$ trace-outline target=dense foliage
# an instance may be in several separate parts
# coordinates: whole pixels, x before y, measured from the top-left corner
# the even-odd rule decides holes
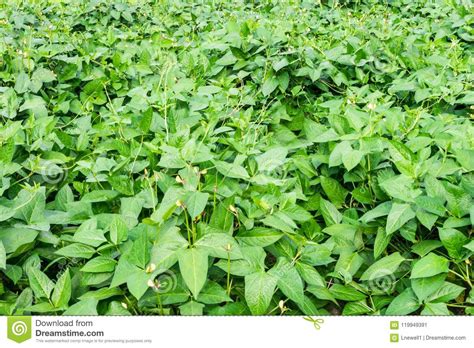
[[[474,207],[473,44],[474,14],[471,1],[246,1],[131,1],[4,0],[0,6],[0,314],[201,314],[220,315],[243,314],[369,314],[473,314],[474,293],[472,272]]]

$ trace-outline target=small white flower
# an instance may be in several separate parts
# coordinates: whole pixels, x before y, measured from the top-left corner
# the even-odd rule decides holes
[[[368,105],[367,103],[367,107],[369,110],[373,110],[378,106],[374,103],[369,103]]]
[[[146,273],[151,273],[156,270],[156,265],[154,263],[150,263],[147,267],[146,269]]]

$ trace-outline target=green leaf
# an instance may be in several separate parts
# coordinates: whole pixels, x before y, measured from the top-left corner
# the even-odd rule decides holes
[[[30,85],[30,80],[27,74],[23,71],[17,75],[14,88],[17,93],[24,93],[28,91],[29,83]]]
[[[395,297],[386,310],[385,315],[392,315],[392,316],[396,315],[400,316],[401,315],[407,315],[414,312],[420,308],[420,305],[417,298],[415,294],[411,288],[406,288],[405,290],[396,297]]]
[[[225,259],[229,258],[232,260],[241,259],[243,256],[241,252],[239,244],[235,240],[234,238],[224,233],[211,233],[205,235],[196,242],[195,245],[208,252],[209,256]]]
[[[434,250],[442,246],[441,242],[437,240],[425,240],[420,242],[413,245],[412,250],[413,252],[421,257],[422,257],[429,253],[429,252]]]
[[[361,161],[364,155],[365,154],[361,151],[357,150],[352,150],[345,154],[341,157],[343,165],[348,170],[346,171],[350,171],[358,165]]]
[[[392,236],[387,234],[383,228],[378,228],[377,233],[374,243],[374,258],[377,259],[386,249],[389,244],[392,237]]]
[[[380,217],[388,215],[392,208],[392,201],[388,201],[380,204],[375,208],[366,212],[360,219],[360,221],[366,224]]]
[[[361,292],[357,291],[353,286],[348,285],[335,284],[329,288],[330,292],[333,296],[336,299],[346,301],[357,301],[365,299],[367,296]]]
[[[190,215],[193,220],[199,215],[202,213],[206,206],[209,197],[209,193],[197,192],[191,192],[186,196],[185,201],[185,203],[187,211]]]
[[[62,308],[67,307],[69,301],[71,297],[72,289],[70,274],[67,268],[62,274],[57,281],[52,294],[51,299],[53,305],[57,308]]]
[[[340,223],[342,220],[342,215],[332,203],[321,198],[320,201],[320,209],[322,214],[325,221],[328,226]]]
[[[109,257],[103,256],[99,256],[93,259],[92,259],[85,264],[81,269],[82,272],[96,273],[111,272],[115,269],[116,263],[117,262]]]
[[[276,243],[279,239],[283,237],[284,233],[281,232],[275,229],[259,228],[254,228],[251,230],[239,232],[236,238],[242,243],[247,245],[265,247]]]
[[[69,257],[78,258],[83,258],[88,259],[92,257],[95,253],[95,249],[89,246],[78,243],[73,243],[54,252],[58,255]]]
[[[4,228],[0,229],[0,239],[4,246],[6,253],[12,253],[16,251],[21,247],[32,242],[37,238],[38,232],[34,230],[26,228],[17,228],[11,227],[13,228]]]
[[[221,287],[217,282],[208,281],[199,294],[197,301],[206,304],[218,304],[224,302],[231,302],[232,300],[228,295],[225,289]]]
[[[0,205],[0,221],[5,221],[9,219],[15,214],[15,210],[13,208]]]
[[[444,303],[429,303],[425,304],[424,308],[421,313],[421,315],[430,315],[443,316],[450,315],[447,305]]]
[[[179,307],[180,311],[180,314],[184,316],[202,316],[203,314],[203,310],[205,306],[204,304],[195,301],[191,301]]]
[[[222,174],[227,177],[239,179],[249,179],[250,177],[246,169],[240,165],[233,163],[229,163],[222,161],[214,161],[217,170]]]
[[[352,281],[352,278],[359,269],[363,264],[364,260],[358,253],[354,252],[345,251],[340,253],[341,254],[333,270],[341,275],[342,275],[346,283]]]
[[[415,262],[412,269],[410,279],[419,278],[424,278],[433,276],[442,273],[447,273],[449,269],[449,261],[445,258],[441,256],[436,255],[431,252],[419,260]]]
[[[4,247],[3,243],[0,239],[0,269],[6,270],[6,251]]]
[[[133,296],[138,300],[143,296],[148,288],[148,283],[151,277],[151,275],[140,269],[135,269],[132,273],[128,275],[127,280],[127,286]]]
[[[76,303],[67,309],[63,314],[65,316],[85,316],[98,315],[97,310],[98,300],[94,299],[85,299],[87,300],[82,300]]]
[[[278,86],[279,83],[277,78],[275,76],[271,76],[265,80],[262,86],[262,92],[265,97],[269,96]]]
[[[286,148],[281,147],[277,147],[271,149],[260,155],[255,158],[258,166],[259,171],[265,171],[269,172],[274,170],[279,167],[280,167],[284,164],[288,151]]]
[[[392,207],[387,217],[386,232],[389,235],[400,229],[404,224],[410,220],[415,217],[415,212],[411,208],[409,204],[405,204],[393,203]]]
[[[55,286],[53,282],[48,278],[48,276],[38,269],[34,267],[30,267],[27,272],[28,279],[31,287],[34,293],[37,298],[44,298],[49,299],[52,292]]]
[[[74,235],[73,240],[90,246],[97,247],[107,241],[102,230],[97,229],[97,220],[93,218],[88,220],[81,224],[81,225],[77,230]]]
[[[279,258],[277,264],[267,273],[273,276],[277,279],[277,286],[283,293],[286,296],[297,304],[304,305],[305,301],[304,292],[304,284],[298,272],[293,264],[289,262],[284,258]]]
[[[395,273],[399,266],[406,259],[401,256],[399,252],[396,252],[379,260],[373,264],[364,272],[360,278],[362,280],[371,280],[386,276]]]
[[[320,178],[321,182],[321,186],[329,199],[335,206],[340,208],[345,201],[348,191],[340,185],[338,181],[334,179],[322,176]]]
[[[178,258],[181,274],[186,284],[195,298],[197,298],[207,279],[208,263],[208,252],[196,246],[195,248],[182,250],[179,254]]]
[[[109,227],[110,231],[110,239],[113,244],[117,245],[128,237],[128,229],[126,224],[122,216],[118,215],[114,215],[111,222]]]
[[[272,227],[278,230],[289,233],[294,233],[294,229],[298,228],[294,221],[285,214],[281,212],[277,212],[271,215],[267,215],[262,221],[266,226]]]
[[[411,286],[419,301],[422,302],[440,288],[443,284],[446,277],[446,273],[444,273],[429,277],[412,279],[411,282]]]
[[[453,228],[439,228],[439,236],[442,243],[448,252],[449,256],[455,259],[462,259],[466,253],[464,248],[462,247],[469,242],[469,239],[461,232]]]
[[[250,310],[253,315],[262,315],[266,314],[272,298],[277,283],[277,279],[273,276],[269,274],[262,271],[263,272],[258,272],[245,276],[245,299]]]
[[[444,282],[442,286],[431,295],[430,295],[425,302],[434,302],[439,303],[448,302],[453,300],[457,298],[465,289],[464,287],[448,282]]]

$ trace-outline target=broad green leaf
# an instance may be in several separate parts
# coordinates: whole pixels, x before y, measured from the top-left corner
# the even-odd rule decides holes
[[[320,178],[322,187],[327,196],[332,203],[337,207],[341,207],[344,202],[348,192],[345,188],[344,189],[341,185],[337,180],[330,178],[322,176]]]
[[[342,215],[332,203],[321,198],[320,202],[320,206],[321,212],[325,221],[328,226],[331,225],[339,223],[342,221]]]
[[[314,267],[301,262],[296,262],[296,268],[303,279],[307,284],[312,285],[324,287],[326,286],[326,283],[324,279]]]
[[[110,239],[112,243],[116,245],[118,244],[127,238],[128,233],[128,229],[126,224],[122,217],[119,215],[114,215],[111,222],[109,227],[110,231]]]
[[[263,272],[258,272],[245,276],[245,299],[250,310],[253,315],[262,315],[266,314],[273,296],[277,282],[277,279],[273,276],[269,274],[262,271]]]
[[[304,295],[304,284],[299,274],[294,265],[284,258],[279,258],[277,264],[267,273],[273,276],[277,279],[277,286],[283,293],[287,297],[298,304],[304,305],[305,300]]]
[[[364,260],[358,253],[354,252],[342,252],[333,270],[341,275],[342,275],[346,282],[350,282],[355,274],[363,264]]]
[[[447,273],[449,269],[449,262],[446,258],[442,257],[430,252],[427,255],[415,262],[412,269],[410,278],[424,278],[433,276],[442,273]]]
[[[73,243],[54,252],[58,255],[74,258],[81,258],[90,259],[95,253],[95,249],[89,246],[78,243]]]
[[[434,250],[442,246],[441,242],[437,240],[425,240],[420,242],[413,245],[412,250],[415,253],[421,257],[422,257],[429,253],[429,252]]]
[[[27,272],[28,279],[31,287],[34,293],[37,298],[44,298],[49,299],[52,292],[55,286],[53,282],[52,282],[47,275],[35,267],[30,267]]]
[[[422,302],[442,286],[447,275],[443,273],[433,276],[429,277],[412,279],[411,282],[411,287],[416,295],[420,302]]]
[[[432,315],[441,316],[450,315],[450,313],[446,304],[444,303],[426,303],[421,313],[421,315]]]
[[[456,259],[462,259],[465,254],[465,249],[463,249],[463,246],[468,243],[469,239],[461,232],[453,228],[439,228],[439,236],[442,243],[448,252],[449,256]]]
[[[218,283],[214,282],[208,281],[199,294],[197,301],[206,304],[217,304],[225,302],[231,302],[232,300],[228,295],[225,289],[221,287]]]
[[[281,147],[277,147],[271,149],[260,155],[255,158],[256,159],[259,171],[268,171],[266,172],[272,171],[280,167],[284,164],[288,151],[286,148]]]
[[[392,206],[387,218],[386,229],[386,233],[389,235],[400,229],[403,225],[413,218],[415,217],[415,212],[411,208],[409,204],[404,204],[394,203]]]
[[[373,264],[364,272],[360,278],[362,280],[371,280],[389,275],[395,273],[398,268],[405,258],[401,256],[399,252],[395,252],[388,256],[382,258]]]
[[[208,263],[208,253],[203,249],[198,247],[183,250],[179,253],[178,260],[181,273],[186,284],[195,298],[197,298],[207,279]]]
[[[392,203],[391,201],[387,201],[387,202],[382,203],[375,208],[365,213],[360,219],[361,222],[366,223],[370,222],[376,219],[377,218],[388,215],[390,212],[392,207]]]
[[[262,92],[265,97],[270,95],[278,86],[278,80],[275,76],[271,76],[265,80],[262,86]]]
[[[239,179],[249,179],[250,177],[246,169],[240,165],[233,163],[229,163],[222,161],[214,161],[217,170],[222,174],[227,177]]]
[[[115,268],[116,264],[117,264],[115,260],[114,260],[109,257],[103,256],[99,256],[92,259],[85,264],[81,269],[82,272],[99,273],[108,272],[112,272]]]
[[[390,316],[399,315],[397,316],[403,315],[407,315],[414,312],[420,308],[420,305],[417,298],[415,294],[411,288],[406,288],[405,290],[396,297],[395,297],[386,310],[385,315],[392,315]]]
[[[275,229],[259,228],[253,228],[252,230],[244,231],[238,233],[236,239],[243,243],[247,245],[265,247],[276,243],[279,239],[283,237],[284,233],[279,231]]]
[[[87,300],[82,300],[74,304],[67,309],[63,314],[63,315],[68,316],[85,316],[98,315],[97,309],[98,301],[95,299],[85,299]]]
[[[71,279],[69,269],[66,269],[59,278],[56,283],[51,297],[51,301],[56,308],[62,308],[67,307],[69,301],[71,297],[72,289]]]
[[[389,244],[392,237],[392,236],[387,234],[384,228],[378,228],[374,243],[374,258],[377,259],[386,249]]]
[[[243,257],[239,245],[234,238],[224,233],[211,233],[205,235],[194,244],[202,249],[207,251],[210,256],[225,259],[230,258],[231,260],[240,259]]]
[[[136,269],[133,273],[129,274],[127,278],[127,286],[133,296],[138,300],[142,297],[148,288],[149,287],[148,283],[151,277],[149,274],[142,270]]]
[[[179,307],[180,310],[180,314],[186,316],[199,316],[203,315],[203,310],[205,306],[204,304],[195,301],[191,301]]]
[[[426,302],[432,302],[439,303],[448,302],[458,297],[465,289],[464,287],[448,282],[444,282],[442,286],[431,295],[427,298]]]
[[[347,301],[358,301],[363,299],[366,298],[366,295],[360,292],[353,287],[349,285],[333,284],[329,289],[330,292],[335,299]]]
[[[27,244],[31,243],[37,238],[38,232],[34,230],[26,228],[14,227],[9,228],[4,228],[0,229],[0,239],[3,243],[6,253],[12,253],[21,247]]]
[[[73,240],[77,242],[92,246],[96,248],[108,240],[104,237],[104,232],[97,228],[97,223],[96,219],[91,219],[86,221],[79,227],[74,235]]]
[[[191,219],[195,219],[199,214],[201,214],[206,206],[209,197],[209,193],[197,192],[191,192],[186,196],[185,201],[185,203],[187,211],[190,215]]]
[[[15,214],[15,210],[11,207],[0,205],[0,221],[5,221],[9,219]]]

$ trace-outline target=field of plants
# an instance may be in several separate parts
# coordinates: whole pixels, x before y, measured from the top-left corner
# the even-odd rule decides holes
[[[473,263],[474,247],[474,12],[471,1],[441,0],[282,1],[68,0],[5,0],[0,3],[0,314],[125,315],[474,315]]]

